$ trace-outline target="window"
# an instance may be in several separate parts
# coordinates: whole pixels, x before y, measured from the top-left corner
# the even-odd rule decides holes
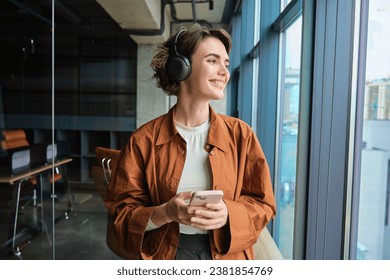
[[[390,2],[383,0],[371,0],[369,4],[366,64],[366,74],[364,98],[362,141],[360,176],[360,190],[358,226],[356,255],[356,259],[390,259],[390,251],[385,249],[390,247],[389,205],[390,181],[390,67],[388,63],[390,56],[388,49],[390,41]]]
[[[299,97],[300,93],[300,65],[301,43],[301,33],[302,17],[300,17],[281,34],[280,64],[279,89],[278,96],[279,100],[278,105],[278,126],[277,149],[276,171],[275,182],[275,193],[277,200],[278,213],[275,226],[276,234],[274,237],[284,257],[291,259],[293,254],[294,213],[295,203],[296,168],[298,130]]]
[[[252,106],[251,121],[252,127],[255,133],[257,132],[257,119],[258,105],[257,107],[258,101],[258,82],[255,78],[252,81]],[[257,50],[256,45],[260,44],[260,33],[261,11],[261,5],[260,1],[256,1],[254,5],[255,5],[254,10],[255,10],[254,19],[254,30],[253,34],[254,40],[254,44],[253,48]],[[259,73],[259,60],[258,56],[257,56],[253,58],[253,77],[258,77]]]

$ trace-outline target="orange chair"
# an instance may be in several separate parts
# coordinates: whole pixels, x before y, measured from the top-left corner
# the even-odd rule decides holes
[[[18,129],[20,130],[6,130],[2,132],[3,138],[3,140],[1,140],[1,148],[6,151],[12,149],[29,146],[29,142],[27,140],[24,130]]]
[[[1,149],[5,151],[9,151],[13,149],[21,148],[30,146],[29,145],[29,143],[26,137],[26,134],[24,130],[20,129],[16,130],[6,130],[2,131],[2,135],[3,139],[1,141]],[[37,178],[36,177],[32,177],[27,180],[27,186],[32,186],[33,188],[33,194],[30,199],[28,199],[26,203],[23,205],[21,205],[21,209],[23,212],[24,207],[28,204],[33,201],[35,206],[36,204],[36,188],[38,184]]]
[[[112,168],[116,165],[116,160],[120,152],[120,150],[111,149],[102,147],[96,147],[95,151],[97,160],[97,164],[91,167],[91,172],[97,188],[98,192],[103,200],[104,201],[107,192],[107,188],[110,178]],[[107,210],[106,243],[110,250],[118,256],[124,259],[135,259],[135,256],[125,250],[123,246],[120,243],[116,236],[114,228],[114,218]]]

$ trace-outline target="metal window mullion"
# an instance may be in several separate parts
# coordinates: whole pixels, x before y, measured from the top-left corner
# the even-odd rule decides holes
[[[313,1],[304,1],[302,8],[302,27],[301,60],[300,89],[299,112],[299,125],[297,149],[296,173],[295,212],[293,247],[293,259],[305,259],[306,226],[307,208],[308,203],[307,198],[308,173],[310,150],[310,130],[311,120],[310,116],[311,112],[312,88],[313,57],[314,53],[313,49],[315,10],[315,5]]]
[[[253,46],[253,27],[255,7],[255,0],[249,0],[242,3],[241,42],[241,55],[240,68],[239,91],[240,104],[239,111],[239,118],[246,122],[250,125],[252,125],[251,119],[252,107],[252,99],[253,91],[252,93],[253,70],[253,60],[249,60],[247,56],[250,50]]]
[[[345,221],[346,189],[346,182],[348,163],[347,155],[349,141],[348,137],[349,123],[352,50],[354,11],[354,2],[336,0],[332,1],[317,1],[316,12],[315,51],[314,62],[312,116],[308,197],[308,209],[306,259],[343,259]]]
[[[279,33],[272,32],[271,27],[272,23],[279,13],[280,9],[280,1],[261,1],[261,7],[260,40],[258,48],[258,56],[260,61],[259,65],[258,88],[259,92],[258,95],[257,134],[270,167],[271,176],[274,181],[275,175],[275,167],[276,135],[277,101],[278,79],[279,43]]]

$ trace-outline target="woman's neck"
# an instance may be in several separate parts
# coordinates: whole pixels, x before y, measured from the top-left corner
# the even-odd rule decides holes
[[[181,124],[190,127],[195,127],[199,126],[209,119],[209,102],[194,103],[196,102],[189,103],[191,102],[182,102],[179,98],[175,107],[174,116],[175,120]]]

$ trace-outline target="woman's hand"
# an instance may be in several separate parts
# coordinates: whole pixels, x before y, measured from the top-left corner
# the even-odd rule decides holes
[[[225,203],[221,200],[220,202],[216,203],[208,203],[203,207],[188,207],[188,213],[194,213],[194,216],[190,220],[190,225],[197,228],[204,230],[210,230],[217,229],[223,227],[227,223],[228,215],[228,211]]]
[[[160,226],[173,221],[184,224],[189,225],[191,222],[191,218],[195,215],[189,213],[188,209],[188,205],[187,201],[191,198],[192,192],[181,192],[169,200],[167,203],[163,204],[156,208],[151,217],[152,222],[157,226]]]
[[[182,192],[170,199],[167,203],[163,204],[156,208],[151,217],[152,222],[157,226],[160,226],[174,221],[183,224],[192,226],[204,230],[209,230],[221,228],[227,223],[228,213],[226,205],[222,200],[217,203],[208,203],[204,206],[190,207],[187,201],[191,198],[192,192]]]

